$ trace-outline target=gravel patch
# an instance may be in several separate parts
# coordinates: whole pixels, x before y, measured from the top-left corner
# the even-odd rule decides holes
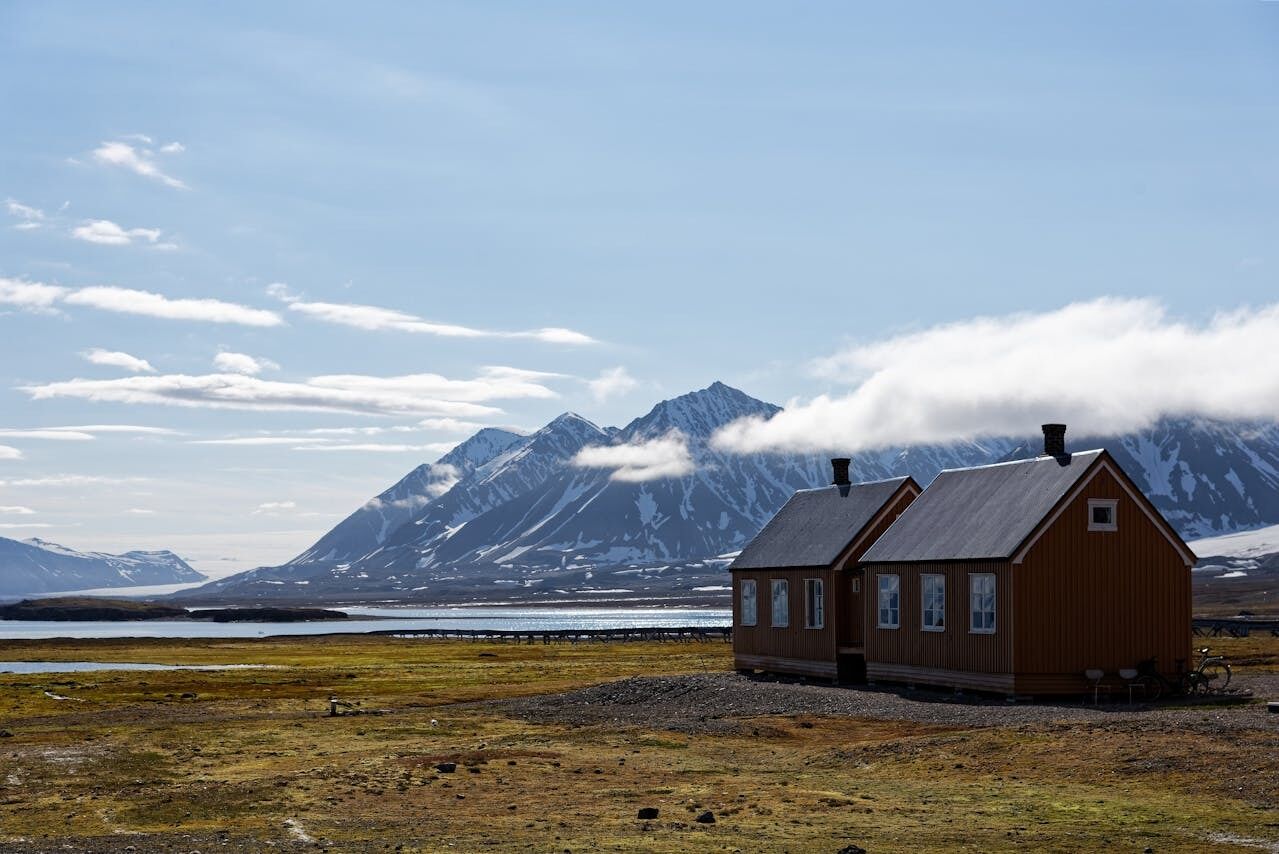
[[[1100,724],[1143,721],[1160,725],[1174,724],[1190,730],[1259,729],[1279,732],[1279,715],[1267,714],[1263,704],[1221,705],[1179,701],[1155,707],[1116,702],[1093,706],[1077,699],[1058,702],[1013,702],[988,696],[876,686],[828,686],[726,673],[665,677],[633,677],[564,693],[537,696],[485,704],[526,719],[580,725],[638,726],[684,732],[734,731],[734,719],[768,715],[819,715],[903,721],[942,726],[981,727],[1080,721]]]

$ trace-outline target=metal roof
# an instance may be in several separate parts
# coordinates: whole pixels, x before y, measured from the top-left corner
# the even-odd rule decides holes
[[[830,566],[909,478],[902,477],[883,481],[854,484],[848,487],[831,486],[797,491],[732,563],[730,569],[760,569],[785,567]]]
[[[954,560],[1007,559],[1072,488],[1104,450],[1094,450],[1059,457],[1043,456],[1026,460],[969,468],[943,471],[863,555],[862,562],[912,562]]]

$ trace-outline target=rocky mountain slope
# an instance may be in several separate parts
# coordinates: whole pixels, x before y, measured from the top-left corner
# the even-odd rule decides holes
[[[197,582],[206,578],[170,551],[132,551],[117,555],[94,552],[83,552],[35,538],[21,541],[0,537],[0,596],[13,598],[25,595],[60,591],[141,585],[158,585]]]
[[[727,581],[723,567],[795,490],[829,482],[829,462],[824,456],[796,454],[727,455],[708,446],[713,431],[739,417],[774,414],[779,408],[718,382],[707,388],[665,401],[622,428],[603,428],[574,413],[565,413],[528,437],[478,434],[432,466],[423,466],[351,516],[308,551],[284,566],[258,569],[182,594],[189,599],[397,600],[404,601],[618,601],[672,598],[722,599]],[[1107,447],[1187,539],[1279,521],[1279,428],[1172,419],[1145,433],[1115,437],[1067,437],[1071,448]],[[1037,453],[1041,439],[1009,438],[890,449],[854,457],[854,479],[867,480],[910,474],[925,485],[943,468],[982,464]],[[574,467],[570,460],[584,447],[647,441],[673,435],[683,437],[694,465],[689,475],[635,483],[612,478],[607,470]]]

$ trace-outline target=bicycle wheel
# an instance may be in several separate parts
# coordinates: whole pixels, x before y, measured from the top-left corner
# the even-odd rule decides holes
[[[1223,662],[1208,662],[1199,669],[1198,693],[1205,694],[1224,691],[1231,679],[1231,672],[1229,666]]]
[[[1134,683],[1141,688],[1143,699],[1148,702],[1154,702],[1160,699],[1163,689],[1161,680],[1151,676],[1144,676],[1137,679]]]

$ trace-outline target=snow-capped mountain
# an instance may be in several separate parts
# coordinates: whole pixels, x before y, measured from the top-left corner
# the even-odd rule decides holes
[[[401,599],[414,601],[711,598],[724,595],[726,558],[747,543],[795,490],[829,482],[830,468],[825,456],[805,454],[726,454],[709,447],[709,438],[720,426],[747,415],[770,416],[780,409],[719,383],[663,402],[622,428],[603,428],[574,413],[565,413],[528,437],[484,430],[432,466],[423,466],[356,512],[305,553],[284,566],[258,569],[181,594],[187,598]],[[1115,437],[1068,439],[1071,448],[1107,447],[1187,539],[1279,521],[1279,429],[1196,420],[1170,420],[1144,433]],[[854,479],[871,480],[908,474],[927,485],[941,469],[983,464],[1039,452],[1043,440],[1016,437],[891,449],[854,456]],[[694,466],[690,474],[636,483],[613,478],[607,470],[576,467],[572,458],[585,447],[643,442],[673,436],[685,443]]]
[[[477,468],[524,438],[516,433],[495,428],[484,428],[432,464],[420,465],[394,485],[369,501],[341,522],[304,553],[290,561],[290,565],[349,562],[377,549],[399,528],[416,517],[425,506],[448,491]]]
[[[83,552],[35,538],[21,541],[0,537],[0,596],[9,597],[70,590],[141,585],[158,585],[197,582],[206,578],[170,551],[132,551],[117,555],[94,552]]]

